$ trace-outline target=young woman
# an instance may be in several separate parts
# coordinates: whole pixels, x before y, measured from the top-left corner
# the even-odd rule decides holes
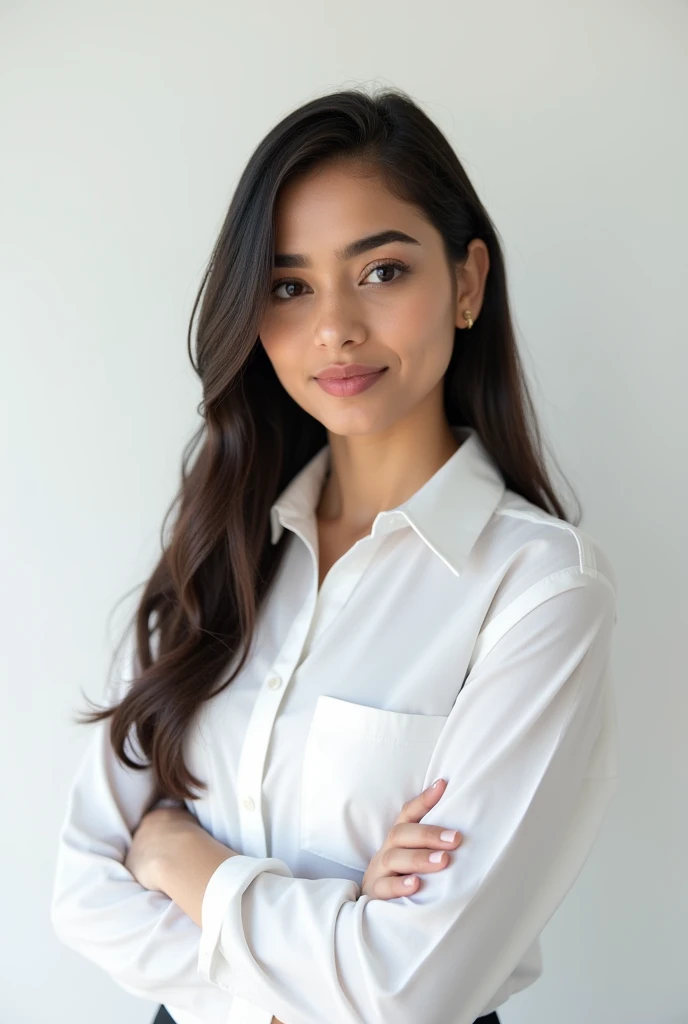
[[[610,670],[616,579],[606,554],[562,507],[549,480],[510,317],[504,261],[495,229],[449,142],[406,93],[348,90],[317,98],[284,118],[257,147],[239,182],[197,298],[196,369],[201,380],[203,421],[184,459],[176,515],[131,623],[126,670],[110,692],[111,705],[84,718],[97,727],[74,781],[59,842],[51,917],[59,939],[105,970],[123,989],[162,1004],[156,1021],[229,1024],[495,1024],[495,1009],[542,974],[539,934],[577,879],[617,786],[614,706]]]

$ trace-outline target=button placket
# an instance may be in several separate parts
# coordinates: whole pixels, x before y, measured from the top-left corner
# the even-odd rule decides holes
[[[267,856],[267,846],[265,824],[260,812],[265,764],[276,717],[285,692],[285,684],[291,678],[314,612],[314,602],[309,601],[297,617],[279,654],[275,666],[279,665],[279,672],[273,668],[265,678],[263,686],[258,692],[244,740],[237,775],[238,791],[241,795],[240,806],[241,833],[245,849],[251,850],[253,856]]]
[[[317,584],[317,558],[312,527],[304,532],[294,529],[308,548],[315,568],[311,594],[296,619],[274,664],[257,696],[244,741],[238,771],[238,791],[241,795],[241,831],[245,847],[258,856],[267,856],[265,825],[260,812],[265,764],[276,717],[286,688],[285,684],[307,656],[312,645],[324,632],[345,604],[377,551],[382,536],[403,523],[403,517],[396,513],[381,513],[370,535],[357,541],[331,570],[319,591]]]

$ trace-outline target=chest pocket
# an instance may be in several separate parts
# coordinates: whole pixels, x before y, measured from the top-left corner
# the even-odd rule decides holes
[[[433,781],[426,779],[427,768],[439,735],[447,720],[446,716],[414,714],[379,709],[319,694],[305,744],[301,782],[300,844],[303,849],[364,873],[373,856],[381,847],[404,802],[417,795]]]

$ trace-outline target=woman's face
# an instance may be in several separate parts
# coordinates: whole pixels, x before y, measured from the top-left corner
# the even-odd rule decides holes
[[[379,179],[355,174],[350,167],[327,165],[283,186],[275,211],[275,264],[272,289],[259,332],[261,342],[283,387],[299,405],[335,434],[348,435],[380,432],[410,413],[421,403],[442,405],[442,381],[452,353],[455,325],[466,326],[460,311],[467,306],[460,287],[453,299],[452,274],[444,254],[441,236],[416,208],[390,194]],[[327,393],[315,378],[331,363],[360,363],[373,368],[386,368],[367,389],[345,394]],[[391,231],[404,233],[409,239],[381,241],[348,253],[340,251],[364,238]],[[469,307],[475,320],[478,309]]]

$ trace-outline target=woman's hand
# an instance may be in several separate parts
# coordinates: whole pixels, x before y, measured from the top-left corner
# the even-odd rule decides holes
[[[150,890],[159,890],[160,868],[164,861],[165,853],[169,851],[170,845],[178,842],[192,831],[204,831],[194,816],[184,807],[161,806],[148,811],[142,818],[135,832],[125,860],[124,865],[143,887]]]
[[[419,823],[427,811],[434,806],[446,787],[446,781],[441,779],[435,790],[431,787],[404,805],[384,844],[371,861],[364,875],[361,892],[375,899],[389,899],[415,892],[418,886],[418,878],[411,874],[440,870],[448,864],[448,856],[435,863],[428,859],[431,852],[455,849],[461,844],[462,837],[458,832],[450,842],[441,841],[442,826],[424,826]],[[144,815],[134,834],[124,865],[142,886],[148,889],[158,889],[159,868],[171,843],[177,842],[191,831],[203,830],[194,816],[184,807],[156,807]],[[404,885],[404,878],[413,877],[413,885]],[[274,1015],[270,1024],[283,1024]]]
[[[464,838],[457,832],[453,841],[445,842],[438,838],[444,830],[442,826],[420,825],[420,820],[437,801],[446,788],[446,780],[440,780],[435,790],[431,787],[403,805],[401,813],[392,827],[384,844],[371,861],[364,875],[362,886],[362,893],[378,899],[391,899],[417,891],[418,879],[408,873],[417,872],[439,871],[449,863],[448,855],[438,863],[428,860],[429,855],[436,851],[456,849]],[[402,884],[407,877],[414,877],[414,883],[409,886]],[[283,1024],[274,1015],[270,1024]]]
[[[453,840],[446,842],[439,837],[444,830],[442,826],[426,825],[419,824],[422,818],[437,801],[446,788],[446,780],[440,780],[436,788],[431,787],[403,805],[401,813],[392,827],[384,844],[371,861],[364,875],[361,893],[379,899],[391,899],[417,892],[419,881],[415,873],[440,871],[450,862],[448,854],[435,863],[428,858],[436,851],[451,850],[459,846],[462,840],[461,834],[457,832]],[[409,878],[413,880],[410,885],[404,884]]]

